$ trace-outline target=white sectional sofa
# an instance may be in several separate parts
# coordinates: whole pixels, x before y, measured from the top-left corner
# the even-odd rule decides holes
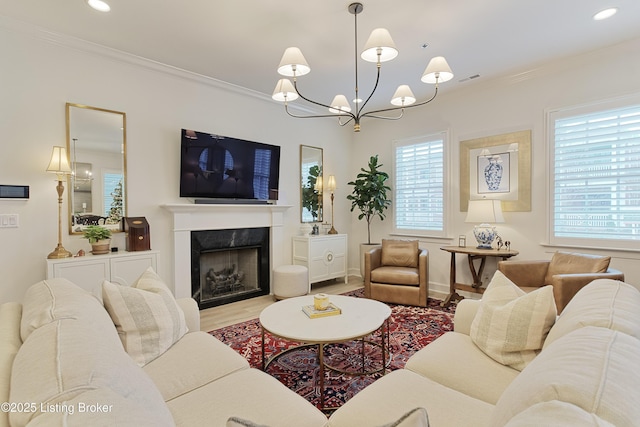
[[[640,291],[630,284],[601,278],[586,286],[570,301],[548,333],[541,352],[521,371],[500,364],[480,350],[470,337],[471,326],[481,302],[466,299],[459,303],[455,315],[453,332],[448,332],[411,357],[404,369],[391,372],[356,395],[330,417],[331,427],[373,426],[391,422],[414,407],[425,407],[432,427],[489,426],[529,427],[548,426],[608,426],[627,427],[640,426]]]
[[[455,331],[445,334],[413,356],[404,369],[391,372],[356,395],[327,419],[323,413],[268,375],[249,367],[245,359],[211,336],[199,331],[199,313],[193,299],[178,300],[190,331],[164,353],[140,368],[124,349],[111,317],[97,298],[62,278],[40,282],[29,289],[23,303],[0,304],[0,401],[12,404],[0,413],[0,426],[216,426],[253,424],[226,424],[230,416],[253,421],[261,426],[332,427],[424,426],[426,420],[420,419],[425,407],[431,427],[459,426],[637,426],[640,422],[640,339],[640,291],[627,283],[598,279],[578,292],[547,334],[543,349],[522,371],[498,363],[479,349],[470,337],[471,326],[481,303],[473,300],[460,301],[455,316]]]
[[[0,305],[0,401],[9,403],[0,414],[0,426],[173,426],[226,426],[228,418],[237,417],[272,426],[321,427],[327,424],[327,417],[304,399],[267,374],[251,368],[243,357],[209,334],[200,331],[198,307],[192,299],[179,300],[189,331],[165,352],[141,368],[125,351],[111,317],[98,299],[65,279],[51,279],[33,285],[28,291],[22,304],[12,303]]]

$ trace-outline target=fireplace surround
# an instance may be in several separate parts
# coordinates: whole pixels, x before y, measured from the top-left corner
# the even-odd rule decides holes
[[[269,228],[265,227],[232,229],[191,231],[191,273],[192,295],[202,309],[268,294],[270,290],[270,279]]]
[[[174,293],[177,298],[192,297],[191,262],[191,231],[206,230],[215,230],[268,227],[270,236],[269,245],[270,265],[268,271],[271,279],[273,268],[290,263],[290,254],[281,248],[291,247],[289,239],[285,240],[284,229],[285,214],[291,205],[250,205],[232,204],[214,205],[187,203],[165,204],[161,207],[171,213],[173,221],[173,254],[173,277]]]

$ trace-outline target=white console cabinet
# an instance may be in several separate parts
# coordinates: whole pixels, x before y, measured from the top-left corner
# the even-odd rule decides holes
[[[333,235],[319,235],[297,236],[293,238],[293,264],[306,266],[309,271],[309,283],[313,283],[340,277],[344,277],[345,284],[347,281],[347,234],[335,234]]]
[[[124,251],[115,253],[100,255],[88,255],[80,257],[57,259],[47,259],[47,278],[64,277],[85,290],[93,291],[99,287],[105,279],[121,285],[130,286],[149,266],[157,271],[157,263],[158,251],[146,251],[128,252]]]

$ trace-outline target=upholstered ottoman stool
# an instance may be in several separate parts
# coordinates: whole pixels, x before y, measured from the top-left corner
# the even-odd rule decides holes
[[[273,295],[276,300],[280,299],[305,295],[309,293],[308,268],[300,265],[282,265],[274,269],[273,276]]]

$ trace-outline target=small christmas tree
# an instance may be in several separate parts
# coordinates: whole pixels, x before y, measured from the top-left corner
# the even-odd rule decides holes
[[[123,193],[122,178],[114,188],[113,192],[111,193],[112,199],[111,207],[109,212],[109,216],[106,221],[107,224],[116,224],[120,222],[122,218],[123,210]]]

